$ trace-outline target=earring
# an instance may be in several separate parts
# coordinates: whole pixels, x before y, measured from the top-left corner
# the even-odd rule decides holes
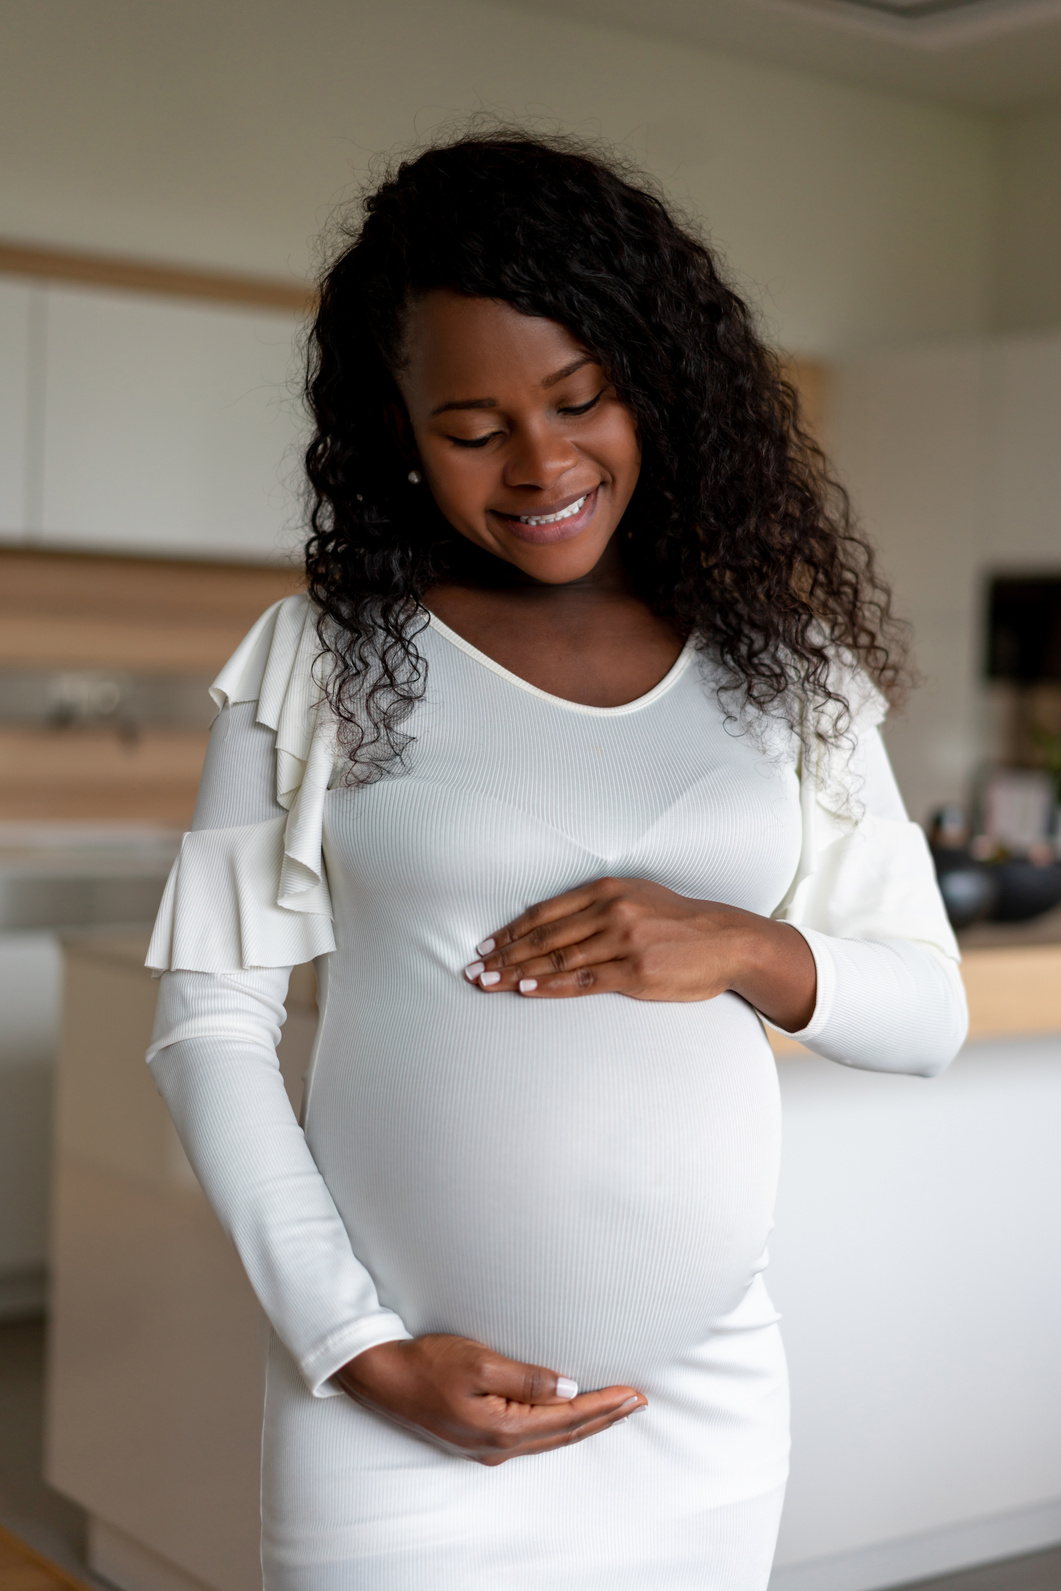
[[[420,484],[423,478],[421,472],[415,469],[408,471],[408,480],[410,484],[415,486]]]

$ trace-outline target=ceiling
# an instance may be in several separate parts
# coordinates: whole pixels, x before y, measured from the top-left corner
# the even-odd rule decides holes
[[[1001,109],[1061,98],[1061,0],[519,0],[523,5],[732,53],[975,108]]]

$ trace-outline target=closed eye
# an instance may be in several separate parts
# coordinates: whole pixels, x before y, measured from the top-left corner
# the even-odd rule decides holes
[[[567,407],[558,410],[557,412],[566,415],[578,416],[587,413],[598,404],[606,389],[602,388],[593,398],[586,403],[579,406]]]
[[[470,439],[451,436],[447,439],[461,448],[480,448],[486,445],[492,438],[500,433],[495,431],[476,438]]]
[[[607,388],[603,388],[596,395],[587,402],[578,406],[569,406],[558,409],[557,413],[562,415],[578,417],[590,412],[599,402]],[[491,440],[501,433],[496,430],[478,437],[469,439],[453,436],[447,437],[453,444],[462,448],[482,448]]]

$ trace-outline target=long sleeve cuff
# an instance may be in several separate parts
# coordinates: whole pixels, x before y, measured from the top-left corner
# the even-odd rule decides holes
[[[833,937],[795,924],[814,956],[817,973],[817,996],[811,1019],[802,1030],[791,1032],[769,1024],[828,1059],[857,1068],[932,1077],[944,1070],[964,1043],[968,1021],[964,991],[957,964],[934,947],[907,940],[868,941]]]

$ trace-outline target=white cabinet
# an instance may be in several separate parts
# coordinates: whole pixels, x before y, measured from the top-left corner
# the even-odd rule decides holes
[[[88,1510],[88,1563],[98,1576],[128,1591],[260,1591],[259,1494],[263,1339],[258,1306],[237,1257],[200,1190],[143,1058],[153,1022],[157,986],[143,967],[146,936],[83,935],[65,945],[65,1017],[59,1060],[55,1130],[46,1474],[51,1484]],[[294,974],[278,1061],[297,1110],[316,1032],[316,1003],[309,966]]]
[[[35,312],[39,317],[41,289],[31,283],[12,278],[0,281],[0,534],[5,540],[16,539],[29,527],[33,514],[30,484],[31,459],[33,451],[31,439],[31,410],[33,391],[31,349]]]
[[[219,306],[106,290],[49,286],[46,290],[41,538],[45,544],[127,551],[277,559],[300,542],[298,515],[299,446],[302,429],[294,339],[298,323],[291,314]]]

